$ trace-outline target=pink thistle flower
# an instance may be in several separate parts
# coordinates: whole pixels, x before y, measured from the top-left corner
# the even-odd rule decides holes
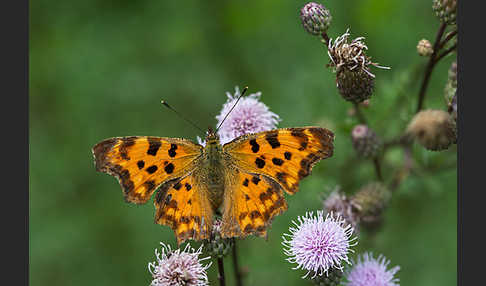
[[[372,253],[365,253],[363,256],[359,256],[354,267],[347,271],[345,275],[348,282],[344,285],[351,286],[398,286],[399,279],[393,277],[400,269],[399,265],[387,270],[387,266],[391,262],[382,255],[379,255],[377,259],[374,259]]]
[[[202,252],[202,245],[198,250],[194,250],[188,243],[182,252],[180,249],[172,250],[170,246],[161,242],[162,248],[160,253],[155,248],[156,261],[148,263],[148,268],[153,278],[150,286],[176,286],[180,285],[193,286],[202,286],[209,285],[206,270],[210,267],[211,262],[204,266],[200,262],[211,258],[209,257],[199,259],[199,256]]]
[[[349,248],[357,244],[354,241],[357,237],[351,238],[353,229],[339,214],[335,218],[331,212],[324,219],[323,211],[317,211],[317,216],[313,216],[313,212],[307,212],[305,216],[298,217],[298,223],[292,222],[297,227],[290,227],[290,234],[284,234],[283,238],[284,252],[288,257],[287,261],[298,264],[292,269],[301,269],[309,271],[301,278],[306,278],[312,271],[314,279],[317,275],[322,276],[325,272],[328,277],[328,271],[334,268],[343,271],[342,261],[349,264],[348,253],[354,251]]]
[[[270,111],[267,105],[259,101],[262,92],[257,92],[241,98],[239,102],[233,110],[228,116],[218,131],[220,137],[221,145],[229,142],[235,138],[245,134],[253,133],[275,129],[280,119],[278,115]],[[218,126],[234,105],[237,99],[240,95],[240,90],[236,86],[234,96],[228,92],[226,93],[228,98],[220,113],[216,118],[218,121],[217,126]]]

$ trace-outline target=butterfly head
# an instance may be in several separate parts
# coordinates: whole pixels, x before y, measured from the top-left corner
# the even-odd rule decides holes
[[[216,144],[219,145],[220,143],[220,139],[218,134],[210,127],[209,126],[205,140],[207,145],[212,145]]]

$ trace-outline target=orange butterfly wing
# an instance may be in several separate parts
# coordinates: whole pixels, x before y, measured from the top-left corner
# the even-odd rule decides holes
[[[213,220],[213,208],[209,201],[208,186],[203,183],[202,177],[197,169],[189,175],[185,177],[167,182],[161,186],[155,198],[154,204],[156,208],[155,222],[162,225],[169,225],[174,231],[179,245],[187,239],[200,240],[205,239],[209,239],[211,232]]]
[[[305,127],[301,128],[290,128],[280,129],[241,136],[223,146],[223,152],[229,154],[228,170],[232,170],[228,176],[223,205],[223,214],[222,237],[245,236],[252,233],[262,236],[266,235],[266,230],[274,217],[287,209],[287,204],[283,195],[283,190],[290,194],[298,192],[298,185],[300,180],[309,175],[314,164],[320,160],[332,156],[334,135],[330,130],[317,127]]]
[[[223,150],[232,156],[238,168],[250,173],[261,174],[265,175],[277,181],[287,193],[292,194],[298,192],[298,184],[300,180],[309,175],[314,164],[320,160],[332,156],[333,152],[333,146],[334,134],[329,130],[317,127],[305,127],[301,128],[286,128],[246,135],[240,137],[224,145]]]
[[[195,166],[194,162],[202,153],[202,146],[196,144],[190,141],[182,139],[141,136],[133,136],[129,137],[119,137],[107,139],[95,145],[92,150],[95,160],[96,170],[107,173],[116,177],[121,185],[124,195],[126,201],[138,204],[146,203],[157,187],[166,181],[183,176],[191,171]]]
[[[260,236],[265,236],[267,227],[270,225],[275,216],[287,210],[287,204],[284,198],[282,187],[272,179],[264,175],[250,174],[233,168],[232,178],[228,183],[223,204],[223,219],[221,233],[222,237],[244,237],[250,234],[256,234]]]

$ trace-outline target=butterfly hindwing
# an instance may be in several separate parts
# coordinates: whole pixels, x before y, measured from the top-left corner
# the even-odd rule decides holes
[[[314,164],[320,160],[332,156],[334,135],[331,131],[318,127],[304,127],[302,128],[284,128],[241,136],[223,146],[223,151],[229,154],[238,168],[249,173],[260,174],[266,175],[279,183],[287,193],[292,194],[297,193],[299,181],[303,178],[309,175]]]
[[[250,234],[256,234],[260,236],[265,236],[267,227],[270,225],[273,218],[287,209],[287,204],[284,198],[281,186],[272,179],[264,175],[252,174],[236,169],[231,169],[231,175],[228,177],[223,204],[223,222],[221,232],[222,237],[244,237]]]
[[[157,187],[169,180],[180,177],[190,172],[195,166],[194,161],[202,152],[202,146],[183,139],[142,136],[132,136],[130,137],[119,137],[107,139],[95,145],[92,150],[95,159],[95,163],[97,171],[108,173],[116,177],[121,185],[124,195],[126,201],[139,204],[146,203]]]
[[[155,222],[162,225],[168,225],[174,230],[178,244],[188,239],[200,240],[209,238],[211,231],[213,216],[213,210],[208,198],[209,197],[207,185],[201,183],[201,177],[196,169],[194,172],[187,176],[167,182],[160,187],[155,197],[154,204],[156,209]]]

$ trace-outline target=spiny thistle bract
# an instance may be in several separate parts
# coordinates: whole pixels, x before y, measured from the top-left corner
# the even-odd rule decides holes
[[[349,199],[346,195],[337,188],[323,201],[323,209],[327,212],[331,212],[335,214],[340,214],[346,221],[348,223],[352,226],[355,232],[357,231],[358,227],[358,222],[359,220],[356,213],[354,208]]]
[[[209,241],[205,241],[205,248],[208,253],[214,257],[221,258],[227,255],[229,251],[233,246],[233,239],[222,238],[220,233],[221,229],[221,225],[222,223],[221,219],[215,219],[213,223],[212,233],[211,234],[211,238]]]
[[[370,129],[367,125],[361,124],[354,127],[351,134],[352,143],[355,150],[359,156],[366,158],[372,158],[377,157],[383,145],[381,138],[378,137],[374,131]]]
[[[190,286],[204,286],[209,284],[206,270],[211,266],[211,262],[205,266],[201,263],[211,257],[199,258],[199,256],[202,252],[202,245],[198,250],[194,250],[188,243],[182,252],[180,249],[172,250],[170,246],[161,242],[161,251],[160,254],[156,248],[155,251],[156,261],[148,263],[148,268],[153,278],[150,286],[177,286],[181,285]]]
[[[339,92],[344,99],[352,102],[359,103],[371,97],[373,91],[375,75],[368,70],[370,65],[380,68],[389,69],[388,67],[383,67],[371,61],[371,57],[366,55],[367,47],[364,42],[364,37],[359,37],[348,43],[349,29],[341,36],[337,37],[334,41],[330,40],[328,47],[328,54],[330,58],[329,66],[335,70],[337,87]]]
[[[278,115],[270,111],[267,105],[260,101],[261,92],[254,93],[247,96],[242,97],[230,114],[229,112],[240,95],[240,90],[236,86],[234,95],[228,92],[226,93],[228,98],[220,113],[216,118],[218,121],[218,126],[227,114],[228,116],[218,131],[221,144],[229,142],[239,136],[246,134],[253,133],[275,129],[279,121],[281,120]]]
[[[423,39],[419,41],[417,45],[417,53],[421,56],[427,57],[431,55],[433,52],[433,48],[430,42],[426,39]]]
[[[345,273],[346,282],[345,285],[350,286],[398,286],[399,279],[394,277],[396,273],[401,269],[398,265],[390,269],[387,269],[390,262],[383,255],[379,255],[377,259],[373,258],[373,254],[368,252],[359,257],[354,264],[354,266]]]
[[[386,186],[381,183],[377,182],[373,182],[364,186],[355,193],[351,198],[351,203],[357,210],[358,215],[361,222],[368,223],[373,223],[380,221],[382,212],[387,205],[391,197],[391,193]]]
[[[293,221],[294,227],[289,228],[291,234],[283,234],[283,239],[284,253],[288,256],[287,261],[298,264],[292,269],[302,269],[308,272],[301,278],[305,278],[312,273],[311,280],[317,276],[328,276],[328,272],[332,269],[343,270],[343,262],[349,263],[348,253],[353,251],[350,247],[356,245],[356,237],[352,237],[353,229],[339,214],[335,216],[331,213],[324,216],[323,211],[317,211],[316,217],[312,212],[307,212],[304,216],[298,217],[297,222]]]
[[[457,63],[455,60],[451,65],[448,71],[448,79],[446,85],[444,89],[444,97],[446,101],[447,105],[448,104],[452,101],[452,98],[456,95],[457,89]]]
[[[439,18],[441,22],[448,24],[456,24],[457,0],[433,0],[433,4],[432,7],[435,13]]]
[[[413,138],[417,139],[418,142],[427,149],[433,151],[439,151],[447,149],[451,144],[456,142],[456,125],[453,119],[447,112],[440,110],[424,110],[418,113],[417,113],[407,127],[407,133]]]
[[[318,3],[313,2],[309,2],[301,8],[300,13],[300,18],[303,26],[305,30],[309,33],[313,35],[319,35],[326,32],[329,27],[332,20],[332,17],[328,9],[327,9],[322,5]]]

